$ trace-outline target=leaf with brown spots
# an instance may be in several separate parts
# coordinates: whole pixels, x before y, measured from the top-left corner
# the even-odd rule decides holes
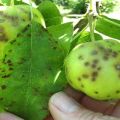
[[[54,93],[59,91],[63,89],[66,83],[65,77],[64,75],[64,71],[59,72],[63,64],[64,55],[61,51],[61,50],[57,48],[56,44],[54,41],[45,29],[38,24],[33,22],[30,26],[27,26],[26,30],[23,35],[18,37],[14,43],[8,42],[4,50],[4,55],[3,60],[0,61],[1,71],[5,70],[3,71],[5,72],[1,72],[0,77],[0,84],[2,88],[1,92],[0,93],[0,105],[7,111],[15,114],[26,120],[44,120],[48,114],[48,101],[50,96]],[[53,46],[56,46],[56,49],[53,49]],[[31,37],[27,35],[31,33]],[[19,47],[18,43],[20,43]],[[13,52],[8,52],[11,51]]]

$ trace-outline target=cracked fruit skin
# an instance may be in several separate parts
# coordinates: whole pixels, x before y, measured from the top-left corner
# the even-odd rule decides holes
[[[70,53],[65,60],[65,64],[66,74],[69,84],[74,88],[83,92],[87,95],[95,99],[99,100],[103,100],[120,99],[120,43],[118,40],[114,40],[110,39],[112,40],[103,40],[85,43],[77,45]]]

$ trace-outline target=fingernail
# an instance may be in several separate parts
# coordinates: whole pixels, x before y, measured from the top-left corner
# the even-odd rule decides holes
[[[0,113],[0,120],[24,120],[12,114],[8,113]]]
[[[75,112],[79,110],[79,104],[73,99],[68,96],[64,93],[62,92],[58,92],[60,93],[57,93],[51,97],[50,102],[50,104],[54,105],[54,107],[55,107],[59,110],[65,113],[71,113]]]

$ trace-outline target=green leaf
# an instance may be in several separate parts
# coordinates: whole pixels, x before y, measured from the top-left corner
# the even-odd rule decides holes
[[[59,47],[64,51],[65,55],[69,52],[71,43],[72,42],[73,34],[73,27],[72,23],[66,23],[64,24],[51,26],[47,28],[48,31],[52,36],[58,43]]]
[[[0,3],[1,4],[10,6],[8,5],[10,5],[12,0],[1,0]],[[14,0],[14,4],[16,5],[21,4],[23,4],[22,0]]]
[[[85,17],[82,17],[79,22],[75,25],[74,30],[77,30],[79,32],[86,28],[88,24],[88,19],[85,15]]]
[[[58,9],[55,4],[47,0],[45,1],[44,1],[39,5],[38,9],[42,14],[45,20],[46,25],[47,27],[50,26],[54,25],[61,24],[62,20],[62,17]]]
[[[120,34],[119,33],[120,29],[120,25],[117,19],[116,21],[115,19],[113,20],[106,17],[98,16],[98,18],[96,24],[96,28],[95,29],[99,32],[103,34],[113,38],[120,39]]]
[[[79,36],[77,44],[81,43],[90,42],[91,41],[90,32],[84,31],[85,32],[81,33],[80,38]],[[95,38],[96,42],[98,40],[102,40],[103,39],[101,35],[97,33],[94,33]]]
[[[120,24],[120,20],[108,17],[104,15],[102,15],[102,17],[112,21],[116,23]]]
[[[52,38],[45,29],[35,22],[32,22],[31,25],[26,27],[21,33],[17,39],[8,42],[5,48],[4,49],[4,56],[2,60],[0,60],[0,85],[1,89],[0,96],[0,107],[4,109],[9,112],[13,113],[25,119],[26,120],[44,120],[48,113],[48,101],[51,95],[56,92],[62,90],[66,84],[66,81],[63,69],[61,72],[64,57],[60,49],[58,48],[57,48],[56,44]]]

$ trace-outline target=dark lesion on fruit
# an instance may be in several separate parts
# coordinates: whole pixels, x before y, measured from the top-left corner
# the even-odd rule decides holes
[[[96,68],[98,66],[96,64],[92,64],[91,66],[92,68]]]
[[[96,81],[96,77],[92,77],[91,81],[92,79],[92,81]]]
[[[98,59],[94,59],[93,62],[95,64],[96,64],[100,61]]]
[[[82,80],[81,77],[78,77],[78,81],[81,81]]]
[[[91,66],[92,68],[96,68],[98,63],[99,63],[99,60],[98,59],[94,59],[92,62]]]
[[[19,17],[17,16],[8,15],[7,13],[1,12],[0,11],[0,16],[4,18],[3,19],[9,20],[12,24],[12,25],[17,26],[18,25]]]
[[[98,51],[97,50],[93,50],[91,53],[91,55],[97,55],[98,53]]]
[[[98,67],[97,70],[99,71],[103,68],[100,67]]]
[[[95,81],[98,75],[98,72],[96,71],[94,71],[91,73],[92,79],[90,80]]]
[[[83,60],[84,59],[82,55],[80,55],[79,54],[78,59]]]
[[[118,56],[118,52],[114,51],[112,53],[112,57],[117,57]]]
[[[85,66],[89,66],[91,64],[89,62],[85,62],[84,64]]]
[[[82,74],[82,77],[86,79],[90,77],[89,76],[88,74]]]
[[[92,72],[92,76],[95,77],[99,76],[98,75],[98,73],[99,72],[96,71]]]
[[[83,89],[85,87],[82,83],[81,86]]]
[[[103,60],[108,60],[109,58],[109,56],[104,55],[103,58]]]
[[[120,71],[120,63],[119,63],[115,65],[115,69],[118,71]]]
[[[109,95],[107,95],[107,98],[111,98],[111,96]]]
[[[93,92],[96,94],[99,94],[99,92],[97,91]]]
[[[101,45],[98,45],[97,43],[98,48],[103,51],[104,50],[106,49]]]
[[[120,90],[117,90],[116,93],[119,94],[120,94]]]

